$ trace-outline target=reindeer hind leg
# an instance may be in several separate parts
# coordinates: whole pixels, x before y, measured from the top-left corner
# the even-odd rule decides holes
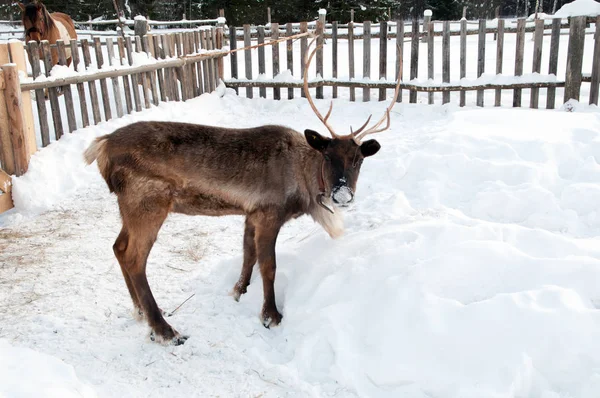
[[[127,244],[123,256],[123,268],[129,279],[138,299],[139,306],[143,312],[151,329],[150,337],[154,341],[179,345],[184,343],[187,337],[181,335],[164,320],[163,313],[158,306],[153,295],[146,276],[146,266],[148,257],[160,229],[169,212],[170,204],[170,199],[160,195],[144,197],[144,203],[139,203],[135,206],[128,206],[124,200],[119,200],[124,225],[127,225]]]

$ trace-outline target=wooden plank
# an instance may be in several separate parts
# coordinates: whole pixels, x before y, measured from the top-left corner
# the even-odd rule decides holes
[[[157,72],[158,89],[160,94],[160,101],[165,102],[167,101],[167,90],[165,84],[164,75],[165,77],[165,71],[162,69],[158,69]],[[161,47],[162,39],[162,35],[154,36],[152,42],[156,59],[164,59],[164,52]]]
[[[515,76],[521,76],[523,73],[523,60],[524,52],[525,30],[525,18],[519,18],[517,22],[516,43],[515,70]],[[513,107],[520,107],[521,103],[522,89],[518,88],[514,89],[513,96]]]
[[[100,83],[103,105],[105,120],[109,120],[113,118],[112,117],[110,102],[108,91],[107,83],[106,79],[100,79]],[[94,39],[94,47],[96,56],[97,68],[102,70],[103,63],[103,59],[102,48],[100,38],[96,37]]]
[[[186,64],[183,68],[184,81],[184,85],[183,89],[186,93],[186,99],[194,98],[195,94],[195,86],[193,82],[191,68],[192,64]],[[180,55],[189,55],[190,53],[189,43],[187,39],[187,32],[177,33],[177,40],[181,42],[182,51]]]
[[[123,104],[122,101],[120,85],[118,77],[112,77],[111,80],[112,84],[116,110],[119,118],[124,116]],[[106,45],[109,65],[113,67],[115,57],[114,54],[114,46],[112,38],[106,38]]]
[[[448,91],[452,92],[502,89],[505,90],[519,88],[523,89],[557,87],[564,87],[566,83],[558,81],[546,82],[504,83],[476,84],[468,85],[465,83],[460,83],[448,85],[424,85],[413,83],[401,83],[400,87],[406,90],[422,92],[443,92]],[[397,82],[382,82],[374,81],[370,82],[356,81],[345,81],[326,79],[314,81],[308,83],[309,88],[315,88],[319,86],[326,87],[331,87],[335,85],[339,87],[347,87],[379,89],[379,88],[394,89]],[[303,88],[303,82],[243,81],[232,80],[225,82],[228,87],[244,87],[248,86],[255,87],[273,87],[286,88],[290,87],[299,88]]]
[[[174,101],[180,101],[182,97],[182,93],[180,93],[181,87],[181,76],[180,71],[178,67],[173,67],[175,68],[171,68],[171,85],[173,97]],[[177,56],[177,45],[174,32],[166,35],[169,48],[169,56],[176,58]]]
[[[21,176],[27,171],[28,167],[29,154],[27,147],[25,121],[20,84],[17,65],[13,64],[6,64],[1,67],[3,73],[5,85],[4,93],[8,117],[9,117],[10,135],[13,152],[16,176]],[[42,44],[43,48],[50,49]]]
[[[324,34],[324,23],[322,20],[321,15],[316,24],[316,31],[317,39],[316,43],[317,47],[316,58],[316,72],[317,76],[324,77],[324,67],[323,63],[324,61],[323,56]],[[323,99],[323,87],[317,87],[316,92],[316,99]]]
[[[209,68],[209,63],[207,59],[202,62],[203,68],[204,88],[205,92],[211,92],[210,75]],[[201,45],[203,49],[207,49],[207,39],[206,32],[207,31],[203,30],[200,32],[201,44]]]
[[[418,69],[419,47],[419,21],[415,19],[412,22],[411,52],[410,80],[418,78]],[[410,91],[409,95],[409,99],[410,103],[416,103],[417,97],[417,91]]]
[[[0,213],[2,213],[14,207],[14,206],[11,195],[9,194],[0,194]]]
[[[8,174],[15,174],[15,163],[11,140],[9,116],[5,99],[4,93],[0,91],[0,175],[3,167]],[[4,65],[10,63],[9,52],[7,43],[0,43],[0,65]],[[40,90],[42,94],[42,102],[44,105],[43,90]],[[39,72],[39,61],[37,67]]]
[[[332,43],[332,77],[337,79],[338,73],[338,37],[337,39],[338,31],[338,22],[334,21],[332,24],[332,35],[331,39]],[[332,97],[337,99],[338,93],[337,87],[333,87],[332,92]]]
[[[233,52],[229,55],[230,59],[230,63],[231,77],[237,79],[238,77],[238,63],[237,52]],[[230,26],[229,36],[230,49],[234,51],[237,47],[237,43],[236,26]],[[262,28],[262,33],[263,41],[264,43],[264,27],[260,26],[258,29]],[[238,89],[236,88],[236,94],[238,93]],[[259,61],[260,59],[260,53],[259,55]],[[263,53],[264,55],[264,48]]]
[[[294,71],[293,62],[293,40],[286,40],[287,60],[287,68],[293,76]],[[287,36],[293,36],[293,31],[292,24],[287,22],[286,27],[286,32]],[[288,88],[288,99],[294,99],[294,88]]]
[[[223,49],[224,39],[223,30],[223,26],[217,25],[215,32],[215,49]],[[224,61],[223,57],[218,57],[214,59],[217,64],[217,82],[225,80],[224,69]]]
[[[245,76],[247,80],[252,80],[252,51],[253,50],[249,49],[244,50],[245,68]],[[243,26],[244,34],[244,47],[251,47],[251,32],[249,23]],[[253,89],[249,86],[246,90],[246,98],[253,98]]]
[[[190,64],[190,69],[191,77],[193,84],[193,96],[196,97],[202,94],[202,89],[201,84],[198,83],[197,62]],[[193,54],[197,53],[195,42],[195,32],[186,32],[187,37],[189,50],[189,54]]]
[[[443,26],[442,54],[443,80],[444,83],[450,83],[450,71],[451,67],[450,62],[450,21],[444,21]],[[450,102],[450,92],[444,92],[442,95],[442,103],[445,104]]]
[[[383,21],[380,24],[380,34],[379,38],[380,42],[379,57],[379,79],[387,79],[387,43],[388,37],[387,26],[387,22]],[[382,88],[379,91],[379,101],[384,101],[386,98],[386,89]]]
[[[355,78],[355,67],[354,44],[354,23],[350,22],[348,25],[348,45],[349,51],[348,49],[349,59],[349,75],[350,79]],[[355,95],[355,88],[351,86],[350,91],[350,101],[354,102],[356,100]]]
[[[199,95],[203,94],[207,90],[204,86],[204,82],[202,66],[202,62],[196,62],[196,67],[198,82]],[[194,39],[195,51],[199,54],[201,47],[201,42],[200,33],[201,32],[198,31],[194,32]],[[235,55],[235,63],[236,69],[235,71],[237,79],[237,52],[229,55],[232,57]],[[234,41],[234,46],[237,46],[237,41]],[[236,93],[238,93],[238,89],[235,89]],[[233,74],[233,69],[232,72]]]
[[[306,59],[307,45],[308,47],[307,37],[305,36],[300,39],[300,43],[301,51],[300,55],[301,77],[303,78],[304,76]],[[307,32],[307,22],[300,22],[300,33],[304,33]],[[300,90],[301,94],[301,97],[305,97],[305,95],[304,90]]]
[[[427,45],[428,67],[428,79],[433,81],[434,77],[434,22],[429,22],[426,27],[427,35],[426,39]],[[428,93],[428,104],[434,104],[434,93]]]
[[[150,108],[150,99],[149,82],[148,73],[140,73],[138,79],[141,79],[142,85],[144,103],[145,109]],[[137,54],[143,52],[141,41],[141,36],[135,36],[135,44],[136,42],[135,51]]]
[[[272,48],[272,53],[273,75],[274,79],[279,73],[279,45],[280,44],[276,43],[271,46]],[[279,36],[279,25],[276,23],[271,23],[271,30],[272,34],[271,36],[272,40],[278,40]],[[273,97],[276,101],[281,99],[280,94],[280,88],[273,88]]]
[[[462,19],[460,29],[460,79],[466,77],[466,41],[467,23],[466,19]],[[463,91],[460,92],[459,103],[462,108],[466,105],[466,93]]]
[[[133,110],[133,102],[131,94],[130,76],[124,76],[122,77],[125,95],[127,113],[130,114]],[[117,41],[119,53],[119,57],[121,65],[128,64],[125,54],[125,45],[123,37],[118,37]]]
[[[89,117],[84,83],[77,83],[77,87],[79,99],[80,109],[82,117],[82,123],[83,127],[89,126]],[[71,39],[70,43],[72,62],[75,71],[78,71],[78,66],[80,62],[78,43],[77,39]]]
[[[47,110],[45,100],[45,94],[43,89],[35,90],[35,95],[38,113],[39,125],[40,125],[42,146],[45,147],[50,144],[49,126]],[[28,41],[28,52],[31,58],[32,76],[34,79],[41,75],[38,43],[34,41]],[[14,175],[14,172],[10,173]]]
[[[219,64],[217,58],[213,58],[208,61],[213,63],[213,78],[214,84],[213,89],[214,91],[219,83],[220,76],[219,75]],[[210,32],[209,50],[217,49],[217,33],[215,27],[211,27]]]
[[[133,96],[135,104],[135,108],[137,112],[143,111],[142,110],[141,100],[139,90],[139,74],[133,74],[129,77],[131,78],[131,83],[133,92]],[[126,51],[128,62],[130,66],[133,65],[133,59],[132,38],[129,36],[125,38]]]
[[[209,59],[209,71],[211,74],[211,91],[215,90],[218,83],[217,65],[214,59]],[[214,29],[207,30],[207,47],[209,51],[214,49],[214,31]]]
[[[540,73],[541,71],[542,52],[543,42],[544,20],[539,19],[535,21],[534,45],[533,52],[533,58],[532,73]],[[538,109],[539,99],[539,89],[535,88],[532,88],[530,94],[530,107],[534,109]]]
[[[12,191],[12,179],[10,175],[4,171],[5,170],[0,169],[0,192],[10,194]]]
[[[183,101],[190,99],[190,95],[189,86],[190,86],[189,77],[187,73],[188,69],[184,66],[177,68],[177,72],[179,80],[181,84],[181,97]],[[175,42],[176,55],[178,58],[185,55],[183,37],[181,32],[177,32],[179,33],[174,34]]]
[[[71,89],[70,85],[66,85],[61,88],[64,94],[69,130],[70,134],[77,129],[76,120],[74,110],[74,106]],[[65,44],[62,40],[57,40],[58,64],[61,65],[67,65],[66,57]]]
[[[548,73],[551,74],[557,75],[558,60],[559,50],[560,36],[561,24],[561,18],[554,18],[552,22],[552,28],[550,48],[549,69]],[[553,87],[547,89],[547,98],[546,109],[554,109],[555,105],[556,89]]]
[[[478,62],[477,75],[478,77],[482,76],[485,70],[485,51],[486,29],[486,19],[480,19],[479,22],[478,52]],[[484,107],[484,90],[477,90],[477,106]]]
[[[12,180],[9,174],[0,169],[0,214],[14,207],[11,194],[12,190]],[[3,103],[4,101],[4,96],[1,95]],[[2,63],[3,66],[6,63]]]
[[[154,72],[148,72],[149,81],[152,95],[152,102],[155,106],[159,104],[159,96],[157,86],[157,74],[154,70]],[[153,43],[152,45],[153,40],[153,36],[149,35],[145,35],[147,36],[142,37],[142,48],[149,58],[157,58],[153,54]],[[195,90],[197,86],[194,82],[193,89]]]
[[[364,21],[363,26],[363,80],[370,80],[371,66],[371,21]],[[370,88],[363,88],[363,102],[370,101]]]
[[[402,80],[403,78],[403,62],[404,40],[404,21],[400,19],[396,21],[396,71],[395,78]],[[400,88],[399,93],[396,102],[402,102],[402,91]]]
[[[260,46],[262,47],[258,47],[258,71],[259,75],[266,75],[265,50],[264,46]],[[264,26],[257,27],[258,39],[258,44],[264,44],[265,35],[265,31]],[[266,88],[262,86],[259,90],[259,96],[262,98],[266,98]]]
[[[174,100],[174,92],[175,88],[173,87],[174,81],[173,72],[173,68],[166,68],[163,70],[164,84],[165,90],[168,101]],[[170,45],[168,37],[166,34],[160,36],[162,48],[161,58],[165,59],[170,56]]]
[[[504,34],[504,25],[505,21],[502,19],[498,19],[498,30],[496,36],[497,43],[496,50],[496,74],[498,75],[502,74],[503,64],[503,56]],[[501,98],[502,90],[495,90],[495,106],[501,106]]]
[[[48,94],[50,101],[52,115],[55,132],[55,138],[58,140],[64,133],[62,122],[62,118],[58,98],[58,89],[54,87],[48,89]],[[52,64],[51,53],[48,40],[42,40],[41,45],[45,70],[45,75],[50,77],[50,72],[52,68]]]
[[[26,146],[27,146],[28,158],[37,151],[37,144],[31,97],[30,91],[25,91],[21,93],[22,97],[24,117]],[[17,65],[17,69],[22,73],[28,73],[26,53],[22,42],[17,41],[13,41],[9,41],[9,49],[12,61]]]
[[[600,16],[598,16],[596,20],[595,29],[594,44],[593,61],[591,79],[591,84],[590,93],[589,104],[593,104],[598,105],[598,101],[600,84]]]
[[[582,71],[583,55],[585,36],[586,17],[572,17],[570,20],[570,26],[568,52],[565,81],[564,102],[566,102],[570,99],[580,100],[580,91],[582,80]]]

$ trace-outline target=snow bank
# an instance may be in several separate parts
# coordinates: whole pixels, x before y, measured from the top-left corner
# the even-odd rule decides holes
[[[55,357],[26,348],[11,346],[6,339],[0,339],[0,397],[15,398],[36,397],[55,398],[91,398],[97,396],[90,386],[79,380],[72,366],[67,364]]]
[[[578,16],[596,16],[600,15],[600,3],[594,0],[576,0],[562,6],[554,15],[555,18],[559,17],[564,18]]]
[[[354,204],[345,210],[346,236],[333,242],[305,216],[284,226],[278,241],[277,300],[284,317],[281,327],[265,330],[258,318],[263,295],[259,272],[255,272],[247,293],[238,304],[228,294],[240,274],[242,217],[207,218],[173,215],[164,226],[150,259],[149,276],[161,308],[174,308],[193,292],[195,296],[169,321],[190,338],[184,346],[167,348],[143,341],[144,328],[130,320],[129,298],[110,248],[119,229],[118,209],[94,165],[86,167],[80,157],[90,140],[135,120],[173,120],[243,127],[269,123],[324,130],[305,100],[276,101],[238,98],[229,89],[224,97],[207,94],[184,103],[171,103],[67,135],[33,156],[28,174],[13,180],[18,213],[30,217],[32,210],[61,206],[66,215],[46,214],[18,223],[19,233],[42,231],[30,244],[32,248],[49,246],[40,263],[17,269],[0,267],[0,278],[27,278],[18,272],[48,270],[43,287],[63,294],[33,302],[33,315],[6,316],[2,333],[39,341],[47,352],[63,357],[104,396],[310,396],[443,398],[558,397],[595,398],[600,390],[600,210],[600,118],[596,107],[588,107],[588,112],[541,111],[521,109],[480,109],[398,103],[391,112],[391,129],[376,136],[383,149],[363,163]],[[336,100],[330,123],[341,133],[362,124],[369,114],[379,117],[386,105],[378,102],[354,103]],[[199,230],[215,242],[198,244],[202,259],[188,260],[172,251],[199,236]],[[318,109],[327,110],[328,100],[315,100]]]

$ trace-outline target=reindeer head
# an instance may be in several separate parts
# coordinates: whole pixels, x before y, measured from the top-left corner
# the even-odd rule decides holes
[[[398,79],[393,99],[382,118],[371,127],[366,128],[372,116],[356,131],[351,130],[349,135],[338,135],[327,121],[332,111],[333,103],[332,101],[325,117],[318,111],[309,92],[307,76],[310,63],[318,48],[314,48],[307,59],[304,74],[304,89],[305,95],[311,107],[317,116],[329,131],[332,138],[327,138],[312,130],[305,130],[305,136],[309,145],[322,154],[323,158],[319,178],[320,192],[318,202],[328,210],[334,212],[331,208],[324,203],[323,198],[331,198],[336,205],[347,205],[353,201],[360,169],[364,158],[374,155],[380,150],[380,144],[374,139],[363,141],[365,136],[387,130],[390,126],[390,113],[398,95],[401,81]],[[315,37],[307,47],[310,48],[316,39]],[[386,121],[385,127],[380,126]]]

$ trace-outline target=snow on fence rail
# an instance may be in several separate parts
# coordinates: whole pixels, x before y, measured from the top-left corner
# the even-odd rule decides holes
[[[564,101],[571,99],[579,100],[582,83],[590,82],[589,103],[598,104],[598,86],[600,70],[600,17],[595,19],[595,44],[593,65],[586,65],[592,72],[589,77],[583,75],[583,50],[588,19],[584,17],[572,17],[566,25],[561,18],[535,21],[533,28],[532,74],[524,75],[525,46],[526,19],[518,19],[514,29],[506,28],[504,19],[494,20],[492,29],[486,26],[489,21],[483,20],[478,21],[477,38],[476,79],[466,80],[467,60],[466,52],[468,28],[466,20],[460,21],[460,45],[450,46],[451,22],[443,21],[441,35],[442,83],[433,83],[434,74],[435,23],[425,18],[422,29],[419,20],[406,27],[403,20],[395,21],[395,53],[389,54],[387,42],[392,39],[386,22],[381,22],[379,31],[373,33],[370,22],[366,21],[362,25],[360,38],[354,34],[354,23],[347,24],[346,42],[348,58],[345,62],[338,56],[341,40],[338,23],[332,23],[330,36],[323,35],[325,25],[323,21],[316,23],[316,33],[330,43],[317,51],[315,67],[309,82],[309,87],[316,88],[316,98],[323,98],[323,87],[332,87],[332,98],[338,97],[338,88],[348,88],[350,100],[355,102],[357,89],[362,89],[362,101],[369,101],[371,89],[379,89],[379,101],[386,99],[386,90],[393,88],[399,69],[400,79],[405,79],[403,65],[410,65],[410,80],[401,83],[401,90],[408,90],[410,103],[417,102],[417,92],[428,92],[428,104],[434,103],[433,92],[442,92],[442,103],[450,103],[450,92],[460,92],[460,107],[466,104],[466,91],[477,91],[476,102],[478,106],[484,106],[484,90],[495,90],[494,106],[501,106],[503,90],[513,90],[512,105],[516,108],[522,106],[523,89],[530,89],[530,108],[538,108],[540,89],[546,89],[546,108],[551,109],[555,107],[557,88],[564,88]],[[284,52],[287,60],[287,72],[280,74],[280,45],[271,45],[272,78],[266,77],[266,59],[264,49],[258,51],[258,56],[253,55],[253,50],[244,50],[244,78],[240,77],[237,53],[230,56],[230,77],[224,82],[227,86],[236,89],[245,88],[247,97],[253,97],[255,87],[260,97],[266,97],[267,88],[273,89],[273,98],[281,99],[281,89],[288,88],[288,98],[294,98],[294,89],[302,87],[301,79],[289,75],[294,73],[293,40],[287,40]],[[565,27],[570,28],[565,76],[559,80],[557,70],[561,30]],[[505,39],[510,35],[516,42],[513,76],[502,75],[506,67],[503,63]],[[264,26],[256,27],[256,39],[260,44],[270,37],[274,40],[280,37],[281,29],[277,23],[272,23],[269,36]],[[546,27],[550,28],[550,43],[547,75],[541,75],[543,38]],[[452,66],[454,72],[460,67],[460,80],[450,81],[451,49],[460,50],[460,65]],[[495,77],[484,76],[486,57],[486,50],[490,55],[490,50],[496,54]],[[299,75],[304,75],[304,55],[308,39],[304,36],[300,41],[301,55]],[[252,39],[252,28],[244,24],[243,31],[244,47],[250,46]],[[236,48],[239,28],[229,27],[230,48]],[[323,78],[325,50],[330,52],[326,56],[331,62],[331,78]],[[362,48],[362,79],[354,77],[361,62],[354,53],[357,48]],[[394,77],[390,80],[388,75],[388,55],[395,58]],[[426,83],[421,81],[426,72],[419,69],[419,57],[427,57]],[[492,32],[496,41],[495,49],[486,48],[486,36]],[[378,38],[379,50],[376,58],[371,55],[371,41]],[[284,36],[290,36],[296,32],[293,24],[286,24]],[[404,57],[405,37],[409,37],[409,57]],[[375,75],[378,69],[378,81],[371,80],[371,64],[373,60]],[[300,33],[308,30],[309,23],[303,22],[298,25]],[[425,55],[418,52],[422,41],[426,47]],[[258,63],[259,76],[254,78],[255,62]],[[347,69],[342,71],[338,64],[344,65]],[[398,102],[402,102],[402,95],[398,95]],[[347,76],[339,80],[338,75]]]
[[[147,108],[160,102],[186,100],[215,90],[219,80],[223,78],[223,58],[228,52],[223,46],[223,28],[213,28],[192,32],[130,37],[107,38],[103,47],[98,36],[92,40],[72,40],[69,44],[59,41],[53,49],[47,41],[38,42],[31,41],[25,46],[18,40],[0,44],[0,162],[0,212],[12,207],[6,186],[1,184],[6,174],[20,176],[26,172],[30,156],[37,151],[39,141],[43,147],[49,145],[53,139],[58,139],[67,132]],[[35,93],[36,112],[32,107],[31,90]],[[72,56],[72,68],[68,67],[66,62],[69,52]],[[58,64],[52,67],[52,55],[58,55]],[[27,77],[28,66],[32,72],[32,78]]]

